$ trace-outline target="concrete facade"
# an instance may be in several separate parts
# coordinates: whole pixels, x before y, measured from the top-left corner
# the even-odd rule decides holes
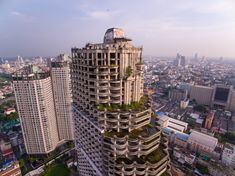
[[[190,100],[197,100],[195,101],[199,104],[207,105],[210,106],[211,104],[213,92],[214,89],[212,87],[208,87],[204,86],[195,85],[191,87],[190,94]]]
[[[82,48],[72,48],[72,58],[71,71],[72,81],[74,132],[75,130],[75,145],[77,150],[79,175],[83,176],[128,175],[147,175],[152,176],[160,175],[169,169],[169,155],[167,151],[167,139],[163,140],[163,144],[160,144],[161,132],[160,128],[156,121],[151,126],[150,121],[152,112],[150,103],[148,97],[143,96],[143,71],[142,48],[135,48],[124,35],[122,29],[112,28],[107,30],[102,44],[88,44]],[[162,154],[161,160],[149,162],[147,157],[152,154]],[[146,102],[139,109],[135,109],[134,105],[138,105],[138,102]],[[145,160],[141,157],[143,155],[147,156]]]

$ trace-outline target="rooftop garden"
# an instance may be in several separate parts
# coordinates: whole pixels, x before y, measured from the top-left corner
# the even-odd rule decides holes
[[[159,161],[165,156],[167,155],[163,152],[163,151],[162,147],[158,147],[156,150],[145,156],[142,156],[142,159],[146,161],[149,161],[151,163],[155,163]]]
[[[138,129],[135,129],[130,132],[127,131],[129,130],[121,130],[120,132],[114,131],[116,130],[107,131],[103,134],[107,137],[114,137],[116,135],[118,137],[123,137],[128,136],[130,138],[138,138],[139,136],[146,137],[150,136],[156,133],[157,131],[158,133],[158,129],[155,126],[151,124],[148,124]]]
[[[166,156],[166,155],[163,151],[162,147],[158,147],[158,148],[149,154],[148,155],[139,157],[139,158],[136,156],[132,158],[120,157],[122,158],[117,158],[116,162],[120,164],[121,163],[123,162],[127,164],[131,164],[135,161],[140,164],[142,164],[148,161],[148,162],[152,163],[156,163],[158,162]]]
[[[141,111],[145,110],[148,104],[148,97],[146,96],[142,96],[140,100],[141,101],[135,102],[137,101],[132,102],[129,104],[121,104],[123,105],[115,104],[110,105],[106,104],[101,104],[97,106],[97,110],[102,111],[106,111],[104,110],[111,111],[119,111],[117,110],[126,111]]]
[[[119,132],[118,132],[114,130],[110,130],[112,131],[107,131],[103,134],[107,137],[114,137],[116,135],[118,137],[124,137],[130,133],[126,130],[122,130]]]
[[[161,176],[170,176],[167,172],[163,172],[165,173],[161,174]]]

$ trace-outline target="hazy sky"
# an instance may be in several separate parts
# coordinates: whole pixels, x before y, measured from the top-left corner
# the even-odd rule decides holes
[[[70,53],[70,48],[74,46],[81,47],[87,42],[98,43],[102,42],[104,34],[107,28],[114,27],[119,27],[124,29],[126,36],[132,38],[135,45],[144,47],[144,55],[167,56],[175,56],[177,52],[189,56],[193,56],[197,51],[199,55],[212,56],[220,56],[235,57],[235,0],[114,0],[12,0],[0,0],[0,56],[13,56],[17,55],[28,56],[52,56],[61,53]]]

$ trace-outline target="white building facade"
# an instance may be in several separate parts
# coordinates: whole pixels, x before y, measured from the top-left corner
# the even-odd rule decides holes
[[[71,87],[70,66],[70,60],[69,56],[62,54],[56,58],[56,59],[51,62],[51,73],[53,92],[57,122],[59,137],[60,140],[73,140],[72,115],[72,96]]]
[[[226,143],[224,147],[224,149],[222,155],[222,163],[223,163],[227,166],[229,166],[233,168],[235,168],[235,145],[227,143]]]
[[[29,66],[24,72],[13,76],[13,84],[20,121],[27,153],[30,154],[45,154],[50,152],[55,149],[59,141],[55,111],[50,74],[48,70],[45,71],[33,66]]]

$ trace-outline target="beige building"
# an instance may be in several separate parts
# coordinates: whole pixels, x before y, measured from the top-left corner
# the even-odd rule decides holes
[[[70,70],[69,63],[70,65],[70,60],[69,56],[62,54],[61,53],[54,61],[53,59],[50,65],[51,65],[51,75],[53,90],[54,99],[56,115],[58,128],[59,138],[61,140],[73,140],[72,123],[72,98],[71,85]]]
[[[28,154],[45,154],[50,152],[55,149],[59,141],[59,136],[58,134],[56,117],[54,103],[52,89],[51,79],[49,70],[45,70],[44,68],[40,68],[35,66],[28,66],[16,73],[13,77],[13,85],[15,93],[16,101],[22,129],[26,150]]]
[[[212,107],[216,107],[224,109],[235,112],[235,91],[232,86],[222,85],[215,85],[212,87],[196,85],[192,85],[191,87],[190,94],[190,100],[197,100],[195,101],[199,104],[207,105]]]
[[[71,72],[73,100],[74,104],[73,109],[74,113],[73,117],[74,121],[75,142],[78,158],[78,163],[79,173],[81,176],[94,175],[98,176],[113,175],[137,175],[142,176],[146,175],[153,176],[158,176],[169,170],[169,155],[167,149],[168,140],[165,137],[160,143],[161,135],[161,130],[156,118],[152,118],[152,124],[150,124],[152,111],[150,102],[147,96],[143,96],[143,71],[142,48],[137,48],[131,44],[129,39],[124,36],[123,30],[115,28],[111,28],[106,31],[104,38],[104,43],[98,44],[88,44],[82,48],[72,48],[72,57]]]
[[[211,104],[214,88],[213,87],[209,87],[205,86],[193,85],[195,86],[191,86],[190,95],[190,100],[197,100],[195,101],[199,104],[207,105],[210,106]]]
[[[172,88],[169,92],[168,99],[169,97],[170,101],[178,101],[180,102],[182,100],[186,100],[187,98],[187,94],[189,93],[185,90],[173,88],[173,90]]]

